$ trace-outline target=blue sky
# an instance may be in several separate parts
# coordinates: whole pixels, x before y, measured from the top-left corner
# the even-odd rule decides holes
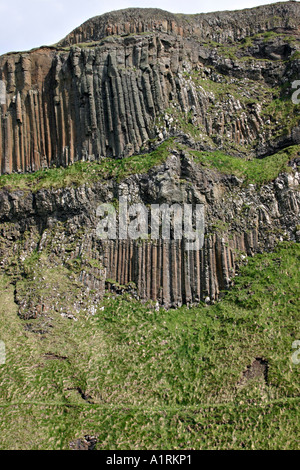
[[[156,7],[176,13],[197,13],[222,10],[232,10],[252,7],[264,4],[273,3],[269,0],[212,0],[208,2],[174,0],[111,0],[107,3],[96,0],[14,0],[0,0],[0,55],[6,52],[28,50],[34,47],[53,44],[61,39],[72,30],[91,17],[102,14],[108,11],[131,7]]]

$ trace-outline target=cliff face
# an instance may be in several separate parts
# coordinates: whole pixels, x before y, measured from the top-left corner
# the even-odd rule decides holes
[[[90,19],[74,30],[57,44],[61,46],[67,46],[85,42],[99,41],[105,37],[113,35],[136,34],[152,32],[167,33],[184,37],[198,39],[204,41],[208,39],[221,43],[226,42],[230,39],[237,42],[246,37],[280,28],[292,32],[299,31],[299,8],[297,4],[284,3],[264,6],[252,9],[230,12],[219,12],[204,14],[187,15],[183,14],[174,14],[162,10],[150,8],[141,9],[133,8],[112,12]]]
[[[118,292],[128,291],[143,300],[154,300],[168,308],[202,301],[213,302],[219,297],[220,291],[229,288],[234,282],[237,265],[256,253],[272,249],[279,240],[300,240],[299,223],[299,211],[300,201],[298,188],[300,179],[295,160],[290,173],[282,174],[272,182],[259,186],[245,183],[242,179],[205,169],[190,159],[189,154],[171,151],[165,163],[150,170],[147,175],[133,175],[118,183],[113,180],[88,183],[77,188],[41,189],[34,193],[22,190],[12,191],[5,189],[0,192],[0,241],[1,269],[13,276],[16,281],[16,299],[27,316],[35,316],[43,302],[36,293],[36,287],[32,292],[21,290],[27,260],[36,252],[39,261],[37,265],[45,263],[52,267],[67,267],[88,290],[90,299],[95,302],[104,295],[105,288]],[[142,203],[146,206],[154,202],[170,204],[178,203],[205,204],[205,238],[202,250],[186,251],[185,240],[102,240],[97,237],[97,207],[104,202],[113,203],[122,196],[128,198],[128,204]],[[35,283],[39,284],[44,282],[35,274]]]
[[[155,9],[131,9],[104,15],[87,21],[55,46],[42,48],[25,53],[14,53],[0,57],[0,155],[2,173],[29,172],[52,166],[65,166],[79,160],[97,159],[102,156],[125,157],[146,150],[171,135],[191,133],[201,147],[211,149],[221,146],[242,156],[251,153],[255,156],[270,154],[278,148],[300,142],[299,119],[295,109],[287,109],[287,120],[282,109],[278,110],[284,120],[278,128],[278,117],[274,119],[273,98],[290,101],[291,83],[299,72],[299,3],[289,2],[244,11],[194,15],[175,15]]]
[[[239,263],[255,253],[270,250],[281,240],[299,241],[299,104],[292,102],[292,83],[300,77],[299,26],[300,7],[298,3],[288,2],[249,10],[196,15],[175,15],[155,9],[131,9],[96,17],[83,24],[55,46],[42,48],[25,53],[13,53],[0,57],[0,158],[1,162],[0,201],[0,270],[10,276],[15,286],[15,300],[22,318],[35,317],[57,304],[57,295],[38,274],[40,264],[47,270],[58,269],[82,286],[82,296],[95,305],[107,289],[116,292],[127,291],[144,300],[152,300],[168,308],[201,301],[214,302],[221,292],[233,284]],[[126,240],[102,241],[96,235],[98,205],[104,202],[116,203],[120,196],[127,196],[129,203],[158,204],[203,204],[205,209],[205,233],[203,249],[187,252],[183,240]],[[12,175],[53,167],[66,167],[75,162],[87,160],[65,175],[64,184],[35,188],[36,184],[58,174],[54,169],[34,175]],[[113,165],[121,156],[130,168],[130,173],[114,180]],[[164,146],[165,156],[146,166],[155,153]],[[77,173],[82,179],[85,172],[89,175],[79,185],[67,179]],[[81,298],[73,308],[81,308]],[[133,161],[128,157],[139,154]]]

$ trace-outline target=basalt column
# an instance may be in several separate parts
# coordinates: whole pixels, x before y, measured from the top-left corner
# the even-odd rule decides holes
[[[215,301],[222,290],[228,287],[235,270],[235,247],[216,236],[207,237],[201,250],[188,250],[185,240],[157,240],[153,241],[125,240],[102,242],[102,248],[105,253],[104,262],[106,269],[106,279],[124,286],[132,281],[136,285],[139,297],[143,300],[150,300],[157,301],[166,308],[175,307],[185,304],[196,303],[200,301]]]

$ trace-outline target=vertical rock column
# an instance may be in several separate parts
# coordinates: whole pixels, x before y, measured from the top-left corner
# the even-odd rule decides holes
[[[204,249],[187,251],[185,241],[172,240],[168,241],[164,240],[146,241],[120,240],[104,242],[105,261],[107,269],[107,279],[111,279],[122,285],[132,282],[136,284],[140,300],[152,300],[157,301],[166,308],[177,307],[183,304],[197,303],[205,300],[208,296],[211,301],[217,300],[220,290],[230,287],[230,278],[234,272],[234,253],[235,247],[231,246],[224,240],[213,235],[205,240]]]

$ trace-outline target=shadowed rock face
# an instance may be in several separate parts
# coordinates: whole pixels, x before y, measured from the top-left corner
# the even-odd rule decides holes
[[[300,142],[299,129],[295,122],[278,134],[278,126],[263,109],[272,98],[271,90],[278,90],[281,85],[291,82],[299,71],[299,60],[290,60],[299,48],[299,25],[300,7],[298,3],[288,2],[243,11],[193,15],[176,15],[156,9],[131,9],[114,12],[89,20],[53,47],[44,47],[25,53],[8,54],[0,57],[0,149],[1,173],[29,172],[55,165],[64,166],[78,160],[96,159],[102,156],[125,157],[146,150],[168,136],[187,132],[186,126],[194,128],[198,139],[208,148],[224,146],[240,153],[248,152],[260,156],[270,153],[276,148]]]
[[[7,188],[0,191],[0,269],[15,277],[24,275],[23,261],[36,250],[52,265],[73,269],[87,296],[97,303],[107,287],[119,293],[129,283],[131,292],[143,300],[152,300],[168,308],[202,301],[211,302],[217,299],[221,291],[232,285],[239,261],[258,252],[272,249],[279,240],[299,240],[299,158],[290,162],[290,170],[267,184],[256,186],[236,177],[200,165],[189,159],[184,149],[210,152],[217,149],[245,160],[264,157],[288,146],[300,143],[299,110],[291,101],[291,83],[300,76],[299,27],[300,4],[288,2],[242,11],[192,15],[175,15],[155,9],[131,9],[111,13],[89,20],[56,45],[22,53],[12,53],[0,57],[0,158],[2,174],[31,172],[43,168],[68,165],[79,160],[96,160],[105,157],[123,158],[150,150],[169,137],[176,137],[177,146],[168,148],[168,158],[145,174],[134,174],[118,182],[109,178],[69,188],[14,191]],[[96,236],[97,206],[104,202],[114,203],[121,196],[128,196],[129,203],[156,204],[205,204],[205,238],[202,250],[187,252],[183,241],[135,241],[131,240],[101,241]],[[34,318],[50,308],[55,301],[38,297],[35,290],[25,290],[16,286],[15,297],[22,318]],[[73,312],[65,313],[72,320]]]
[[[230,287],[234,281],[237,266],[255,253],[271,250],[280,239],[299,241],[300,232],[296,232],[299,222],[300,193],[294,189],[300,182],[296,166],[291,174],[281,174],[276,180],[260,187],[244,185],[243,181],[231,176],[222,175],[210,170],[205,170],[187,159],[185,155],[177,153],[170,156],[163,165],[155,167],[146,175],[133,175],[123,180],[120,184],[113,180],[96,182],[77,188],[43,189],[36,192],[0,190],[0,268],[7,272],[17,273],[16,263],[30,255],[34,249],[48,257],[52,265],[70,266],[78,257],[85,260],[77,274],[78,279],[85,287],[94,291],[96,300],[102,297],[106,287],[117,292],[127,291],[123,286],[134,283],[135,287],[128,290],[143,300],[153,300],[167,308],[196,303],[200,301],[213,302],[219,297],[220,291]],[[97,238],[96,229],[99,219],[96,214],[98,204],[117,201],[122,196],[128,197],[128,204],[141,203],[148,205],[154,202],[167,203],[185,202],[189,204],[205,204],[205,240],[202,250],[186,251],[184,240],[114,240],[104,241]],[[42,300],[17,289],[16,297],[21,317],[32,318],[40,314]],[[183,169],[186,181],[181,180]]]

